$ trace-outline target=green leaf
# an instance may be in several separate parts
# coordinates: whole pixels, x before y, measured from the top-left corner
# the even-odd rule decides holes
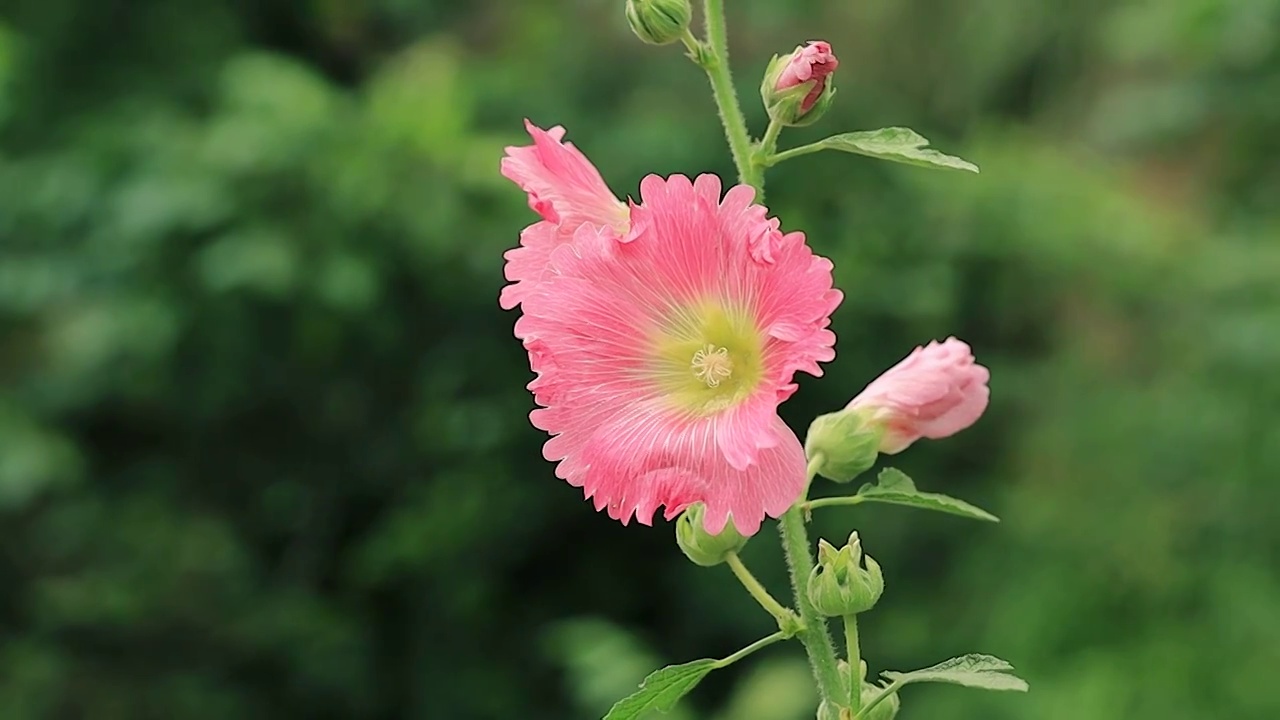
[[[1013,666],[1003,660],[989,655],[977,654],[970,654],[948,660],[928,668],[904,673],[894,672],[884,672],[883,677],[895,683],[902,685],[920,682],[934,682],[954,684],[969,687],[1000,691],[1012,691],[1025,692],[1029,689],[1027,682],[1012,674]]]
[[[604,720],[630,720],[641,717],[645,713],[651,711],[670,712],[678,700],[695,687],[709,672],[717,667],[718,661],[711,659],[700,659],[686,663],[665,667],[648,675],[641,684],[639,690],[615,704],[606,715]]]
[[[878,484],[865,484],[860,489],[857,495],[868,501],[902,505],[942,512],[978,520],[993,522],[999,522],[998,518],[989,512],[961,500],[942,494],[922,492],[916,489],[914,482],[905,474],[895,468],[887,468],[878,473]]]
[[[833,149],[917,166],[961,170],[978,173],[979,167],[960,158],[941,153],[927,147],[930,141],[909,128],[891,127],[876,130],[853,132],[829,137],[816,143],[827,149]]]

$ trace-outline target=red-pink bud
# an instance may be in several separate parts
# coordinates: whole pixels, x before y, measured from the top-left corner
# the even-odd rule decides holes
[[[898,453],[922,437],[937,439],[952,435],[972,425],[986,409],[989,397],[989,370],[976,363],[969,345],[951,336],[943,344],[935,341],[924,347],[917,347],[909,356],[874,380],[848,404],[847,409],[869,411],[883,429],[880,451],[886,454]]]
[[[812,81],[816,81],[801,103],[800,109],[801,113],[808,112],[824,91],[827,77],[837,69],[838,61],[827,41],[810,41],[807,45],[796,48],[775,83],[775,91],[782,91]]]

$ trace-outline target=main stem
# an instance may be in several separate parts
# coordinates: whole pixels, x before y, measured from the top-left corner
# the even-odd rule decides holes
[[[741,110],[731,76],[723,0],[705,0],[704,15],[706,30],[707,52],[703,54],[702,64],[709,78],[721,119],[739,177],[739,182],[756,187],[757,191],[762,191],[762,173],[757,173],[751,157],[751,141],[744,116]]]
[[[796,636],[804,645],[822,698],[835,706],[848,707],[849,701],[848,688],[839,671],[837,658],[825,617],[819,614],[808,599],[806,585],[814,566],[802,505],[807,496],[808,487],[821,460],[815,456],[808,465],[805,492],[778,521],[795,601],[803,626]],[[708,75],[740,182],[750,185],[762,195],[764,186],[763,165],[753,162],[751,140],[731,78],[723,0],[705,0],[706,45],[700,45],[688,38],[686,43]],[[777,129],[770,128],[771,141],[776,141]]]
[[[803,495],[780,519],[779,526],[796,605],[804,625],[803,629],[797,636],[805,647],[822,698],[836,706],[849,706],[849,701],[845,683],[839,672],[836,655],[825,617],[818,613],[809,599],[806,590],[807,581],[815,566],[801,506],[804,499]],[[808,483],[815,474],[820,459],[815,457],[810,463],[807,475],[805,495]]]

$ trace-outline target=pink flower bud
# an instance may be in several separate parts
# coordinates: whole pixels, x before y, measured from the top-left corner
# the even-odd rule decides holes
[[[989,397],[989,370],[976,363],[969,345],[951,336],[944,343],[932,342],[924,347],[917,347],[910,355],[877,378],[849,403],[846,409],[868,411],[883,430],[880,452],[895,455],[922,437],[937,439],[950,436],[972,425],[986,409]]]
[[[805,46],[797,47],[788,60],[774,86],[775,91],[782,91],[813,81],[813,85],[802,101],[800,107],[800,113],[807,113],[825,90],[827,77],[837,69],[838,61],[827,41],[811,41]]]

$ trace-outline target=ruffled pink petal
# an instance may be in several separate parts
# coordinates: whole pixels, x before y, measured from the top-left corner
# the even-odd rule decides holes
[[[534,142],[531,146],[508,147],[501,165],[503,175],[515,182],[528,193],[529,206],[545,220],[529,227],[521,234],[520,246],[506,253],[505,277],[513,284],[503,288],[499,304],[505,309],[515,308],[541,279],[551,254],[558,245],[571,241],[578,228],[584,224],[625,232],[629,226],[628,208],[615,197],[591,162],[570,143],[561,142],[565,131],[561,126],[544,131],[526,120],[526,127]]]
[[[757,434],[768,433],[769,446],[755,453],[755,462],[744,469],[735,468],[714,451],[723,436],[741,428],[726,427],[718,418],[705,418],[690,422],[652,407],[623,414],[598,427],[581,451],[590,472],[585,476],[584,493],[614,518],[626,523],[633,517],[642,524],[650,525],[658,508],[666,506],[668,518],[697,501],[705,504],[704,524],[708,532],[719,533],[731,516],[736,529],[744,535],[755,534],[765,516],[777,517],[787,510],[803,490],[805,479],[805,458],[797,437],[772,412]]]
[[[571,238],[580,223],[587,222],[603,227],[625,228],[627,219],[626,206],[615,197],[593,164],[573,144],[561,142],[565,130],[558,126],[546,132],[526,120],[526,128],[535,143],[531,146],[508,146],[501,164],[501,173],[528,193],[530,206],[547,221],[564,228],[564,233]]]
[[[512,309],[519,305],[523,299],[544,276],[551,255],[556,246],[560,244],[557,226],[550,222],[543,221],[527,227],[520,235],[520,246],[507,251],[504,255],[506,262],[504,269],[505,276],[512,284],[505,286],[501,292],[499,302],[502,309]]]

